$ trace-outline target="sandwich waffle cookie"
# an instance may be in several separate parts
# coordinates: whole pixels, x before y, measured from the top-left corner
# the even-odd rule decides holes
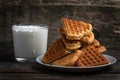
[[[81,41],[82,41],[89,44],[93,42],[94,40],[94,35],[92,31],[90,34],[86,35],[82,38],[81,37]]]
[[[96,47],[100,46],[100,42],[96,39],[93,39],[95,40],[89,45],[94,45]]]
[[[46,63],[50,63],[56,60],[57,59],[58,59],[68,54],[69,54],[69,50],[66,49],[61,39],[59,39],[54,42],[53,43],[48,49],[48,50],[43,57],[43,62]]]
[[[88,44],[90,43],[82,42],[82,48],[84,48],[88,46],[92,46],[99,47],[100,45],[99,41],[95,39],[94,39],[92,43]]]
[[[94,46],[95,46],[96,49],[101,53],[105,52],[106,51],[106,47],[101,45],[100,44],[98,40],[94,39],[94,41],[89,45]]]
[[[89,32],[92,32],[92,26],[89,24],[82,21],[72,20],[73,19],[62,18],[63,25],[66,35],[67,39],[74,40],[79,40],[85,35],[89,34]]]
[[[94,41],[90,44],[85,44],[87,43],[82,44],[82,48],[84,48],[88,46],[93,46],[101,53],[105,52],[106,51],[106,47],[101,45],[100,44],[98,40],[94,39]]]
[[[77,50],[73,53],[71,53],[62,58],[61,58],[57,60],[52,63],[53,65],[64,66],[75,66],[75,64],[78,59],[82,54],[82,51],[78,50]]]
[[[82,27],[78,27],[81,25],[78,25],[78,21],[72,20],[73,19],[62,18],[62,20],[64,28],[66,35],[67,39],[74,40],[80,40],[80,38],[82,38],[84,34],[84,28]]]
[[[82,22],[84,21],[79,21],[79,25],[83,26],[84,28],[84,35],[87,35],[92,32],[92,25],[90,23]]]
[[[69,40],[67,39],[65,34],[63,28],[59,28],[58,31],[60,34],[64,44],[65,44],[66,48],[70,50],[74,50],[80,48],[81,46],[81,45],[80,41],[74,40]]]
[[[80,57],[79,58],[77,62],[77,66],[83,66],[81,67],[88,66],[96,66],[106,64],[110,63],[109,62],[97,49],[93,46],[89,46],[87,47],[82,49],[83,53],[84,54]]]
[[[101,53],[105,52],[106,50],[105,46],[100,46],[95,48]]]

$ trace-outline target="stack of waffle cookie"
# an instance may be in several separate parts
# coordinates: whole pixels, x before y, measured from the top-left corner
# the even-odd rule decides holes
[[[79,66],[77,67],[84,66],[96,66],[106,64],[110,63],[109,62],[103,55],[102,53],[106,51],[106,50],[105,46],[100,45],[99,41],[96,39],[95,38],[94,34],[92,30],[92,25],[89,23],[84,22],[66,18],[62,18],[63,27],[59,28],[58,31],[61,37],[61,39],[58,39],[52,43],[43,57],[43,61],[44,63],[48,63],[53,65],[66,66]]]

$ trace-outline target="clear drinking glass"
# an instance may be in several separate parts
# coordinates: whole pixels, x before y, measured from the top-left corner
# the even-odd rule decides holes
[[[15,59],[20,62],[29,62],[34,61],[34,59],[38,56],[43,56],[46,51],[47,47],[48,30],[48,26],[43,24],[36,25],[26,24],[17,24],[19,25],[14,25],[12,26],[13,38],[14,45]]]

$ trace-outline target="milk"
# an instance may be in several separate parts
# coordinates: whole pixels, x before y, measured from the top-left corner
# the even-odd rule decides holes
[[[15,56],[17,60],[20,59],[20,60],[25,59],[30,59],[34,58],[38,56],[43,56],[46,51],[47,47],[48,30],[47,26],[39,25],[13,25],[12,29],[13,33],[13,37],[14,45]]]

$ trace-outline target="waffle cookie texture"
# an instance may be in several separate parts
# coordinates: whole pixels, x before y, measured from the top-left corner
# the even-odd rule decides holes
[[[57,39],[59,40],[54,41],[52,45],[51,43],[51,45],[48,49],[48,50],[45,54],[43,58],[43,62],[46,63],[50,63],[57,59],[58,59],[68,54],[69,54],[69,50],[66,49],[61,39]]]
[[[73,53],[69,54],[64,57],[57,60],[52,63],[53,65],[66,66],[75,66],[76,64],[76,62],[78,59],[82,54],[83,53],[79,50],[77,50]]]
[[[92,25],[88,23],[82,22],[84,21],[79,21],[65,18],[62,18],[63,25],[67,38],[71,40],[80,40],[84,35],[88,35],[92,30]]]
[[[80,21],[66,18],[62,18],[61,20],[63,25],[63,27],[58,28],[58,32],[60,35],[60,39],[55,40],[48,49],[43,57],[43,63],[54,65],[63,66],[75,66],[79,67],[92,66],[97,66],[107,64],[110,62],[103,56],[103,53],[107,50],[105,46],[101,45],[99,41],[96,39],[95,38],[94,34],[92,30],[93,29],[91,24],[83,21]]]
[[[81,47],[81,42],[77,40],[71,40],[67,39],[64,31],[63,28],[59,28],[58,30],[61,36],[61,38],[67,49],[72,50],[77,49]]]
[[[94,40],[94,35],[92,31],[91,34],[90,32],[87,36],[86,34],[82,39],[81,37],[81,41],[82,41],[89,44],[90,42],[91,44]]]
[[[96,66],[106,64],[110,63],[109,62],[97,49],[93,46],[87,46],[87,47],[82,49],[81,51],[83,52],[83,55],[80,57],[79,58],[77,61],[77,66]]]

